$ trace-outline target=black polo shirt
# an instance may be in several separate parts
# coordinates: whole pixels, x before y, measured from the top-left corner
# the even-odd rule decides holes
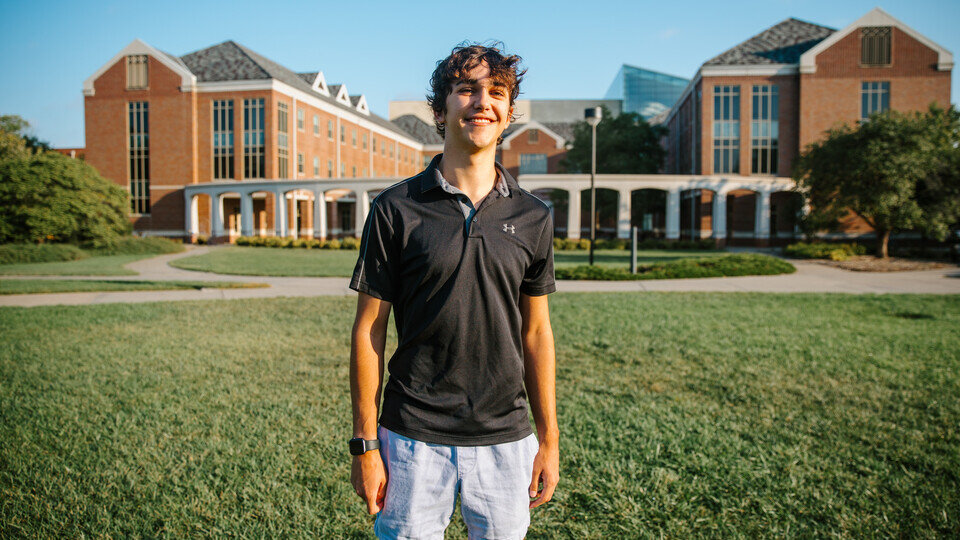
[[[385,387],[380,424],[393,431],[424,442],[466,446],[498,444],[522,439],[530,434],[523,381],[524,365],[521,339],[520,292],[534,297],[555,291],[552,244],[553,226],[548,206],[531,194],[521,189],[514,178],[497,165],[510,190],[507,196],[488,197],[478,208],[468,230],[457,197],[441,189],[435,170],[441,158],[438,154],[425,171],[384,190],[372,203],[361,241],[360,255],[349,287],[392,303],[399,343],[387,366],[390,376]]]

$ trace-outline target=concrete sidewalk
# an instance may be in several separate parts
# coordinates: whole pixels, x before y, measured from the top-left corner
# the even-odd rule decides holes
[[[909,272],[875,273],[853,272],[811,262],[791,260],[797,269],[797,273],[784,275],[635,281],[557,281],[558,292],[618,292],[663,291],[818,293],[884,294],[893,293],[960,294],[960,267],[954,266],[937,270]],[[178,258],[206,253],[211,247],[194,247],[183,253],[164,255],[130,263],[125,267],[140,273],[136,276],[7,276],[2,279],[70,279],[228,281],[266,283],[269,288],[63,293],[0,296],[0,306],[82,305],[86,304],[279,297],[341,296],[355,294],[348,286],[348,278],[324,278],[239,276],[189,271],[171,267],[166,263]]]

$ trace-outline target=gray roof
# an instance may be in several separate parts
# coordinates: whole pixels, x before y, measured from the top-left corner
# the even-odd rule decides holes
[[[429,124],[413,114],[409,114],[395,118],[392,122],[410,136],[424,144],[443,144],[443,140],[437,132],[435,126]]]
[[[337,102],[335,98],[341,85],[329,85],[331,96],[328,97],[314,90],[312,84],[317,72],[297,73],[282,66],[233,41],[227,41],[186,55],[180,58],[187,68],[197,76],[198,82],[275,79],[336,107],[363,116],[356,108]],[[408,134],[386,119],[371,112],[367,118],[373,123],[399,134]]]
[[[704,63],[705,66],[726,65],[791,64],[798,64],[802,54],[837,30],[796,19],[790,18],[754,36]]]

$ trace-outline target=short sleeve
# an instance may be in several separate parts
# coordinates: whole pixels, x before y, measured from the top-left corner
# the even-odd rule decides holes
[[[547,214],[544,220],[544,224],[537,245],[535,254],[531,263],[524,275],[520,288],[520,292],[529,296],[539,296],[548,294],[556,291],[554,271],[553,248],[553,240],[552,236],[553,224],[551,216]]]
[[[394,228],[379,201],[375,199],[365,223],[361,242],[359,256],[349,286],[352,289],[389,302],[393,302],[397,280],[397,259],[398,253]]]

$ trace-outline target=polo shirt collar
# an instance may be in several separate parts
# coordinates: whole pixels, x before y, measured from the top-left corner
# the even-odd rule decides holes
[[[437,154],[432,160],[421,176],[421,194],[435,188],[442,188],[442,182],[446,182],[439,170],[439,165],[442,158],[442,154]],[[495,166],[498,173],[498,180],[495,186],[502,196],[511,198],[514,193],[520,193],[519,186],[516,180],[504,169],[500,163],[495,162]]]

